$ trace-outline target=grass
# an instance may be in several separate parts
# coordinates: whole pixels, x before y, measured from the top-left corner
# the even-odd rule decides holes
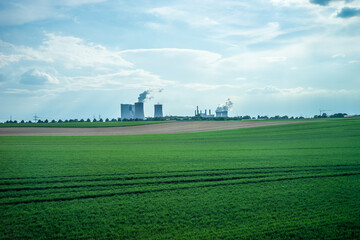
[[[45,137],[0,137],[0,239],[226,239],[360,239],[360,121],[346,119],[244,129],[195,133],[129,136]]]
[[[126,122],[73,122],[51,123],[0,123],[0,127],[62,127],[60,128],[67,127],[73,128],[100,127],[116,127],[133,126],[150,124],[154,124],[170,122],[172,121],[128,121]]]

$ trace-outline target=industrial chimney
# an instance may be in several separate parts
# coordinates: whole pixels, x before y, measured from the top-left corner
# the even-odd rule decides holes
[[[144,103],[142,102],[136,102],[135,105],[135,113],[134,118],[137,119],[144,119]]]
[[[155,119],[157,117],[163,117],[162,104],[155,104],[154,107],[154,115]]]

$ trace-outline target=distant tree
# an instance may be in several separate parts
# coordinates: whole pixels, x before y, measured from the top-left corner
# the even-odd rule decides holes
[[[113,118],[112,120],[111,118],[111,122],[117,122],[117,119]]]
[[[64,123],[68,123],[70,121],[66,119],[65,121],[64,119]]]
[[[105,122],[109,122],[110,121],[108,117],[107,119],[106,117]]]
[[[100,117],[99,122],[103,122],[103,119],[101,118]]]
[[[82,119],[78,122],[85,122],[84,119]]]
[[[32,121],[30,120],[26,123],[32,123]]]
[[[52,120],[51,123],[56,123],[56,120]]]
[[[331,115],[330,118],[343,118],[348,114],[344,113],[338,113]]]
[[[62,123],[63,122],[60,118],[58,121],[58,123]]]
[[[94,118],[92,122],[96,122],[98,121]]]
[[[37,122],[38,123],[43,123],[43,121],[39,119]]]
[[[46,120],[45,118],[44,123],[48,123],[49,122],[47,118]]]
[[[20,123],[25,123],[24,119],[23,121],[22,119]]]
[[[87,122],[91,122],[90,118],[89,118],[85,121]]]

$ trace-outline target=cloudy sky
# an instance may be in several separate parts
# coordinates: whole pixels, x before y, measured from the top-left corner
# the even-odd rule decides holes
[[[165,115],[193,115],[196,104],[201,109],[214,109],[229,98],[235,103],[229,116],[250,115],[271,115],[312,116],[321,110],[331,110],[327,113],[345,112],[349,114],[360,114],[360,0],[201,0],[158,1],[154,0],[119,1],[103,0],[64,0],[60,1],[40,0],[0,0],[0,122],[11,118],[29,120],[36,114],[44,119],[91,118],[100,114],[103,118],[120,117],[120,103],[134,103],[141,92],[151,89],[153,98],[145,102],[145,115],[153,116],[153,104],[162,103]]]

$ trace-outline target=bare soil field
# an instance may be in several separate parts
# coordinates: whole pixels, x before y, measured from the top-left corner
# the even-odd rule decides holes
[[[309,121],[244,121],[224,122],[220,121],[218,122],[195,121],[191,122],[176,122],[155,124],[135,126],[121,127],[88,128],[68,128],[46,127],[18,127],[0,128],[0,136],[79,136],[102,135],[130,135],[153,134],[176,133],[194,132],[209,131],[255,127],[286,124],[307,122]]]

